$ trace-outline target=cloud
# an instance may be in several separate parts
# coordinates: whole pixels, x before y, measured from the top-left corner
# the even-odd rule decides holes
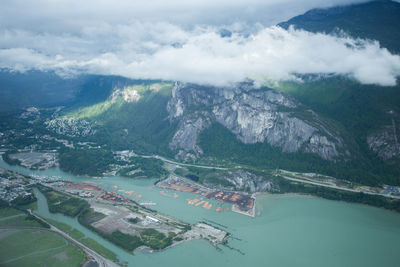
[[[237,22],[258,23],[268,26],[278,23],[313,8],[320,8],[355,3],[366,2],[367,0],[246,0],[152,0],[88,0],[84,1],[74,0],[37,0],[33,1],[19,0],[2,0],[1,5],[0,28],[17,28],[40,32],[49,32],[53,33],[63,31],[78,33],[83,26],[96,26],[102,23],[107,23],[112,25],[123,24],[128,24],[133,20],[149,22],[165,21],[187,27],[200,24],[207,25],[229,25]]]
[[[227,2],[204,1],[201,5],[194,1],[134,1],[120,1],[118,5],[113,5],[111,1],[84,1],[80,6],[74,6],[72,1],[49,1],[39,0],[34,3],[25,2],[28,13],[23,16],[19,8],[23,2],[16,0],[4,4],[0,18],[0,67],[21,71],[32,69],[57,71],[61,75],[72,75],[80,73],[108,74],[119,75],[132,78],[176,80],[205,84],[226,85],[250,78],[262,81],[266,79],[273,80],[295,79],[300,74],[308,74],[312,73],[345,75],[367,84],[394,85],[400,73],[400,57],[389,53],[376,42],[321,34],[316,34],[294,29],[285,30],[268,24],[264,18],[278,7],[283,11],[285,6],[296,6],[298,2],[311,7],[319,6],[319,2],[308,0],[299,1],[287,0],[260,1],[254,0]],[[325,6],[349,1],[324,1]],[[221,30],[229,30],[233,35],[221,36]],[[292,12],[300,9],[293,7],[288,9]],[[217,11],[222,14],[214,19]],[[9,20],[10,16],[18,19]]]

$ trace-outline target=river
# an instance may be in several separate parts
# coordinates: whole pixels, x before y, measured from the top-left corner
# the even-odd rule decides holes
[[[309,196],[261,194],[257,198],[256,211],[262,214],[254,218],[231,212],[217,213],[214,209],[219,202],[211,201],[213,208],[209,210],[187,204],[186,198],[199,198],[199,196],[188,193],[176,192],[180,197],[172,197],[174,191],[165,191],[169,196],[159,193],[160,189],[154,187],[154,179],[134,179],[122,177],[106,177],[102,179],[94,179],[74,176],[63,172],[57,168],[40,171],[34,171],[18,166],[11,166],[0,159],[0,167],[24,174],[33,174],[68,178],[75,182],[91,181],[100,185],[106,190],[116,192],[125,195],[117,190],[133,191],[142,195],[141,201],[152,201],[156,203],[152,208],[187,222],[192,223],[202,220],[211,220],[227,227],[226,229],[237,239],[229,239],[229,245],[243,252],[243,254],[222,246],[222,250],[218,251],[205,241],[191,241],[160,252],[152,253],[138,253],[134,256],[115,246],[83,227],[74,219],[58,214],[52,214],[48,212],[47,204],[43,196],[39,196],[39,214],[71,225],[115,252],[122,262],[127,262],[129,266],[229,266],[233,267],[240,266],[303,266],[307,267],[318,266],[400,266],[400,214],[393,212],[368,206],[327,200]]]

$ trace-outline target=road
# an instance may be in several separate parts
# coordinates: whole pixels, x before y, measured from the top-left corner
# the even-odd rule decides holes
[[[340,187],[335,185],[331,185],[322,183],[300,179],[286,176],[281,174],[280,177],[281,177],[288,180],[304,183],[309,184],[335,189],[356,193],[362,193],[372,195],[376,195],[385,197],[389,198],[400,199],[400,197],[388,195],[383,195],[385,194],[371,192],[353,189],[344,187]]]
[[[314,181],[304,180],[302,179],[289,177],[284,175],[279,176],[285,179],[302,183],[310,184],[318,186],[324,187],[341,190],[356,193],[362,193],[371,195],[375,195],[382,196],[387,198],[400,199],[400,197],[378,193],[371,192],[367,191],[363,191],[339,186],[320,183]],[[158,155],[147,156],[143,155],[137,155],[144,158],[154,158],[159,159],[165,162],[182,166],[187,166],[208,169],[227,170],[234,169],[232,168],[218,167],[202,165],[190,164],[182,163],[170,160]]]
[[[31,215],[44,222],[45,223],[50,225],[50,229],[46,229],[46,230],[51,231],[57,233],[65,238],[78,246],[85,251],[85,252],[88,256],[88,257],[93,259],[97,262],[100,267],[118,267],[119,265],[108,259],[104,258],[104,257],[85,245],[70,236],[64,232],[60,230],[46,221],[45,222],[42,218],[31,212],[31,210],[28,210]],[[42,229],[44,228],[39,228]]]
[[[229,170],[230,168],[219,167],[202,165],[190,164],[182,163],[170,160],[167,159],[161,156],[157,155],[148,156],[144,155],[136,155],[143,158],[152,158],[159,159],[163,161],[168,163],[177,165],[182,166],[194,167],[199,168],[208,169],[225,170]]]

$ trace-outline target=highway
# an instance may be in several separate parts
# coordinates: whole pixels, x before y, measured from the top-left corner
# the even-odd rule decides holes
[[[293,181],[308,184],[335,189],[351,192],[356,193],[363,193],[371,195],[376,195],[394,199],[400,199],[400,197],[378,193],[353,189],[345,187],[341,187],[336,185],[330,184],[320,183],[316,181],[311,181],[303,179],[290,177],[284,175],[280,175],[282,178]],[[235,168],[218,167],[201,165],[191,164],[182,163],[170,160],[158,155],[147,156],[143,155],[136,155],[145,158],[154,158],[159,159],[165,162],[182,166],[186,166],[193,167],[208,169],[225,170],[230,170]],[[285,172],[290,172],[285,170],[281,170]]]
[[[388,198],[400,199],[400,197],[388,195],[380,194],[382,193],[377,193],[366,191],[359,190],[343,187],[342,187],[335,185],[320,183],[319,183],[315,181],[310,181],[298,178],[289,177],[281,174],[280,177],[281,177],[285,179],[297,182],[315,185],[319,186],[324,187],[335,189],[352,192],[355,193],[362,193],[371,195],[375,195],[382,196]]]
[[[232,169],[230,168],[221,167],[209,166],[201,165],[182,163],[170,160],[158,155],[147,156],[145,155],[136,155],[143,158],[152,158],[159,159],[163,161],[168,163],[177,165],[182,166],[194,167],[206,169],[226,170]]]

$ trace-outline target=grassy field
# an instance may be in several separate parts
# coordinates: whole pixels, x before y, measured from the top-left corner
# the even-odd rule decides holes
[[[74,229],[68,233],[70,236],[77,240],[78,240],[84,237],[84,234],[78,230],[76,229]]]
[[[0,232],[0,266],[80,266],[85,262],[86,257],[83,251],[60,236],[58,234],[41,230],[14,230],[8,231],[5,230]]]
[[[3,227],[7,226],[18,227],[44,227],[40,223],[27,217],[27,216],[23,214],[20,216],[12,217],[8,218],[4,217],[4,219],[0,220],[0,226]]]
[[[27,210],[27,209],[36,210],[37,210],[37,201],[31,203],[30,204],[24,205],[19,206],[19,208]]]
[[[19,214],[23,214],[24,213],[20,211],[12,208],[1,208],[0,211],[0,218],[3,218]]]
[[[42,218],[62,231],[67,233],[72,230],[72,227],[64,223],[59,222],[48,218],[43,218],[42,216]]]

